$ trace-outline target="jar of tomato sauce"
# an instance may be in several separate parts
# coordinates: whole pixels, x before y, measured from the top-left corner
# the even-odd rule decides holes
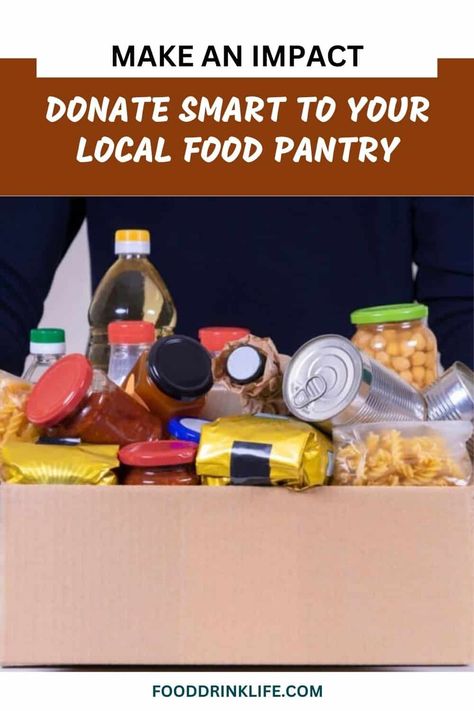
[[[141,442],[132,444],[122,448],[119,452],[119,459],[122,465],[121,483],[128,485],[199,485],[199,478],[195,472],[195,462],[197,446],[194,442],[175,441]]]
[[[127,393],[132,394],[145,404],[151,412],[160,417],[163,422],[167,422],[175,416],[198,416],[205,402],[205,396],[213,385],[211,359],[205,348],[197,341],[189,337],[180,335],[172,335],[161,338],[146,352],[141,355],[122,387]]]
[[[438,377],[438,359],[436,338],[428,326],[428,307],[419,303],[410,303],[364,308],[352,312],[351,321],[357,328],[352,340],[357,347],[385,366],[395,371],[407,382],[421,390],[433,383]]]
[[[138,441],[160,439],[162,428],[160,419],[149,412],[117,386],[101,371],[92,367],[88,359],[79,354],[72,354],[64,357],[48,369],[33,388],[26,407],[26,413],[29,420],[42,429],[46,436],[60,439],[77,438],[88,443],[123,445]]]

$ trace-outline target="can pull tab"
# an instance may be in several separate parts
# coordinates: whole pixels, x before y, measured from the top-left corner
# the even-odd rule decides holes
[[[324,379],[318,375],[316,375],[308,380],[305,385],[305,386],[295,393],[294,400],[294,405],[298,408],[302,408],[317,400],[324,395],[327,389],[327,384]]]

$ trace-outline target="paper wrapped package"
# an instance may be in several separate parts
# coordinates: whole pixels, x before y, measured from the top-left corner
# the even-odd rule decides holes
[[[282,396],[282,383],[284,368],[288,358],[279,354],[273,341],[269,338],[260,338],[253,335],[249,335],[241,339],[229,343],[213,361],[213,375],[215,382],[223,385],[223,392],[231,393],[233,397],[226,400],[225,396],[219,393],[223,410],[221,414],[226,414],[231,406],[237,412],[244,414],[268,413],[273,414],[289,414]],[[257,381],[243,385],[232,382],[226,371],[226,360],[235,348],[243,345],[248,345],[257,349],[265,358],[265,367],[262,375]],[[229,408],[225,409],[228,402]]]

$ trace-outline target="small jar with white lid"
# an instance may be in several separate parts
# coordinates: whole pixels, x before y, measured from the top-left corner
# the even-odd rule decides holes
[[[225,370],[232,383],[236,385],[246,385],[255,382],[260,379],[264,372],[266,363],[266,356],[253,346],[244,344],[231,351],[227,358],[225,365]]]
[[[218,356],[230,342],[237,341],[250,335],[250,330],[244,327],[224,326],[211,326],[200,328],[198,334],[200,343],[204,346],[213,360]],[[211,399],[214,393],[218,393],[225,390],[224,386],[220,381],[215,381],[212,388]]]

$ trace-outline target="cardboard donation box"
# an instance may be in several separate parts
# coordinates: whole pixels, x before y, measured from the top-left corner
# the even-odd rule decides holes
[[[122,487],[1,485],[0,490],[1,518],[1,608],[0,659],[3,665],[147,664],[424,665],[468,664],[474,661],[474,487],[323,487],[298,494],[277,488],[239,487]]]

